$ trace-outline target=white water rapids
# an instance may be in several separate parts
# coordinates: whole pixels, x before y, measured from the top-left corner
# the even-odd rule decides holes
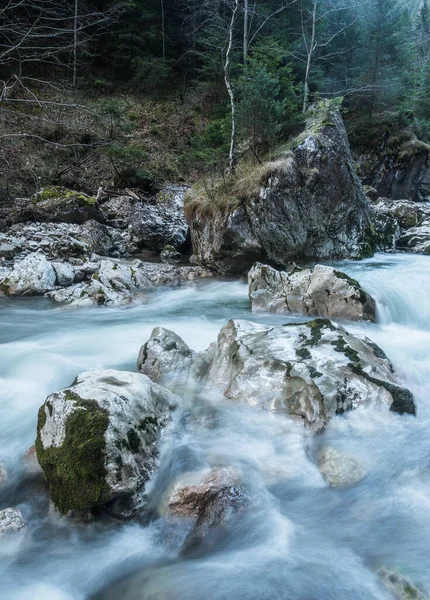
[[[46,300],[1,300],[0,311],[0,458],[9,472],[9,485],[0,492],[0,509],[16,505],[29,523],[19,544],[0,543],[0,600],[82,600],[92,597],[123,600],[388,600],[393,597],[381,584],[376,572],[381,566],[403,574],[430,594],[430,257],[381,253],[374,258],[357,263],[341,262],[337,266],[357,279],[378,300],[379,324],[344,324],[350,332],[365,333],[384,350],[394,364],[401,382],[416,395],[417,417],[390,413],[375,406],[363,407],[332,420],[323,434],[314,437],[306,433],[300,423],[247,407],[203,404],[191,407],[186,426],[168,440],[157,481],[175,478],[175,473],[202,465],[238,465],[246,475],[257,508],[234,525],[226,538],[210,552],[189,559],[178,555],[184,532],[167,529],[161,520],[81,524],[58,518],[47,505],[43,485],[22,473],[22,456],[34,442],[38,409],[49,392],[68,386],[79,372],[96,368],[134,369],[139,349],[157,325],[175,330],[194,350],[202,350],[215,340],[220,327],[231,318],[244,318],[261,322],[285,323],[294,319],[284,315],[251,314],[245,283],[212,281],[171,290],[159,289],[144,306],[122,309],[101,308],[73,310],[55,307]],[[316,448],[326,443],[357,458],[368,474],[358,485],[343,489],[329,488],[315,464]]]

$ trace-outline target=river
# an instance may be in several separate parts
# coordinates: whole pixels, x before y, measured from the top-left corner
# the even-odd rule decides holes
[[[203,401],[191,408],[191,424],[165,440],[163,477],[174,477],[176,471],[203,465],[237,465],[246,475],[256,505],[211,552],[188,558],[177,555],[185,532],[167,527],[162,520],[76,524],[60,518],[48,507],[41,482],[23,473],[22,456],[34,442],[37,412],[48,393],[69,385],[78,372],[98,368],[134,370],[139,349],[156,325],[174,329],[194,350],[202,350],[215,340],[220,327],[230,318],[243,318],[261,322],[284,323],[295,319],[284,316],[251,314],[245,283],[214,280],[171,290],[159,289],[141,306],[119,309],[64,309],[40,299],[0,301],[0,458],[9,472],[9,484],[0,494],[0,509],[12,505],[20,509],[28,524],[24,538],[0,545],[0,599],[5,600],[82,600],[92,597],[126,600],[383,600],[392,598],[375,573],[381,566],[404,574],[430,594],[430,257],[401,254],[380,254],[358,263],[342,262],[336,265],[359,281],[377,299],[379,324],[346,324],[352,333],[364,333],[383,348],[396,367],[400,380],[416,395],[417,417],[401,416],[371,405],[334,418],[322,435],[310,436],[299,423],[280,416],[228,404],[217,407]],[[315,464],[315,450],[324,442],[359,459],[367,474],[358,485],[340,490],[328,487]]]

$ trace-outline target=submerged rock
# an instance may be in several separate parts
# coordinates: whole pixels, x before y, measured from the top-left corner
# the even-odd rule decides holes
[[[372,251],[372,239],[369,228],[370,204],[356,175],[344,126],[337,102],[324,100],[311,109],[306,130],[294,143],[292,151],[258,168],[249,182],[245,182],[231,192],[237,198],[227,205],[217,205],[216,201],[208,202],[190,195],[186,208],[189,219],[193,250],[200,264],[222,273],[240,274],[248,270],[256,260],[285,264],[291,259],[304,258],[318,259],[357,258],[370,255]]]
[[[21,511],[15,508],[7,508],[0,511],[0,536],[15,534],[17,533],[26,527],[26,523],[22,515]]]
[[[330,486],[339,488],[346,487],[356,484],[364,478],[365,472],[359,462],[354,458],[344,454],[335,448],[327,446],[320,450],[318,454],[318,466],[321,473]]]
[[[192,517],[198,517],[202,510],[213,497],[220,491],[240,483],[240,476],[236,469],[229,467],[215,467],[210,470],[200,471],[195,471],[182,475],[169,489],[166,500],[162,504],[160,513],[169,516]]]
[[[305,315],[337,318],[355,321],[360,320],[376,321],[376,305],[374,300],[361,286],[358,282],[347,275],[329,266],[317,265],[312,269],[295,269],[291,272],[279,271],[267,265],[256,262],[248,274],[249,294],[253,311],[263,311],[279,313],[296,313]]]
[[[385,569],[379,569],[378,574],[384,586],[393,596],[397,600],[429,600],[429,596],[424,593],[409,580],[396,572]]]
[[[101,506],[106,507],[114,516],[129,517],[138,506],[138,494],[155,469],[161,432],[169,421],[171,412],[178,402],[178,398],[140,374],[110,370],[100,371],[90,371],[79,375],[70,387],[50,395],[39,410],[36,445],[37,457],[45,475],[54,505],[63,513],[73,510],[79,511]]]

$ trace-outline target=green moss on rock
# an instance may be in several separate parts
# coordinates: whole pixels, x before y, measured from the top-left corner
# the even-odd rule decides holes
[[[76,404],[76,409],[67,417],[65,438],[61,446],[44,448],[40,437],[40,433],[46,423],[46,403],[39,409],[36,445],[37,458],[43,470],[50,489],[51,497],[55,505],[63,515],[70,510],[84,510],[105,503],[110,499],[109,488],[106,482],[105,449],[105,435],[109,421],[108,412],[100,407],[94,400],[83,400],[71,390],[66,390],[65,399]]]

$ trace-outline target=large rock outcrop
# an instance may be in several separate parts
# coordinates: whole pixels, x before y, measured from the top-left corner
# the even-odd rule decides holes
[[[430,146],[419,140],[413,132],[404,128],[381,140],[377,152],[358,162],[364,183],[373,187],[376,191],[378,196],[398,200],[424,201],[430,197],[430,175],[429,160]]]
[[[140,374],[110,370],[100,371],[90,371],[79,375],[70,387],[50,395],[39,410],[36,445],[37,457],[49,486],[51,497],[56,507],[63,513],[73,510],[82,510],[105,506],[114,516],[126,517],[132,514],[138,503],[137,495],[155,469],[161,432],[169,421],[171,412],[177,404],[179,398]]]
[[[228,399],[237,403],[300,417],[307,426],[315,430],[321,429],[335,415],[356,407],[374,402],[385,404],[394,412],[415,414],[415,406],[412,394],[396,383],[392,365],[381,349],[368,339],[351,335],[344,329],[324,319],[317,319],[308,323],[277,326],[255,324],[247,321],[233,320],[223,327],[219,334],[217,343],[204,353],[195,355],[188,372],[189,376],[198,379],[206,392],[211,393],[216,391]],[[166,385],[174,386],[175,382],[169,384],[168,374],[175,364],[175,357],[167,348],[163,360],[158,359],[157,377],[165,376]],[[139,368],[144,369],[146,360],[150,364],[150,357],[144,358]],[[193,368],[205,362],[205,369]],[[164,339],[169,345],[171,337],[165,335]],[[158,347],[158,358],[163,350]]]
[[[372,244],[368,229],[370,206],[355,172],[347,137],[337,101],[322,101],[310,110],[306,130],[294,143],[291,151],[256,169],[249,181],[238,182],[230,194],[236,199],[226,204],[190,194],[186,206],[194,253],[200,263],[221,273],[244,273],[257,260],[284,265],[291,259],[304,258],[332,259],[337,258],[358,258],[372,254]]]
[[[255,263],[248,274],[249,294],[253,311],[263,311],[279,313],[292,313],[350,320],[354,321],[361,320],[376,321],[376,304],[373,298],[362,288],[358,282],[344,273],[326,265],[317,265],[312,269],[293,268],[291,272],[279,271],[267,265]]]

